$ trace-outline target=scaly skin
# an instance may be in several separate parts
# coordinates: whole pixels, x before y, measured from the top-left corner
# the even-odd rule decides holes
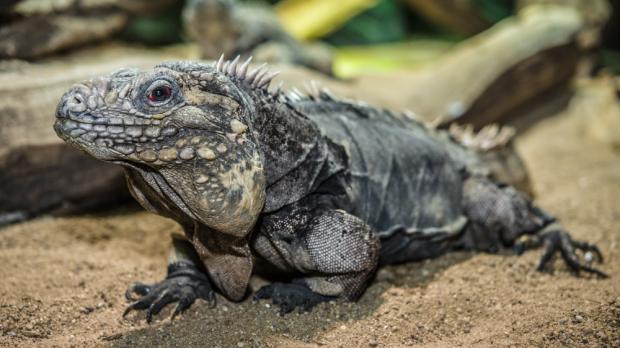
[[[134,301],[127,310],[146,309],[148,321],[168,303],[178,302],[175,315],[187,308],[199,297],[214,302],[214,288],[232,300],[244,299],[253,269],[289,273],[292,282],[271,284],[257,291],[255,299],[271,298],[285,313],[297,308],[308,310],[320,302],[343,298],[353,301],[361,295],[378,265],[425,259],[458,249],[494,252],[514,246],[519,252],[542,245],[545,249],[538,269],[543,270],[554,253],[559,251],[572,271],[605,274],[581,262],[574,250],[601,257],[595,245],[576,242],[553,219],[511,186],[494,182],[493,168],[469,145],[473,142],[488,150],[490,143],[505,144],[509,139],[504,131],[488,130],[473,141],[467,132],[434,130],[409,117],[354,102],[338,100],[325,91],[314,90],[307,96],[267,90],[272,76],[260,69],[248,71],[248,63],[221,61],[213,65],[185,62],[165,63],[150,71],[125,70],[79,84],[66,93],[58,105],[55,129],[61,138],[95,157],[124,166],[132,195],[148,210],[176,220],[184,228],[184,237],[175,238],[167,278],[158,284],[134,284],[126,296]],[[533,237],[525,243],[517,242],[523,236]]]

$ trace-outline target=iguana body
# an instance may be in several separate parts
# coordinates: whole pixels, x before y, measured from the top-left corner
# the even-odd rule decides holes
[[[155,285],[136,284],[127,292],[142,295],[127,309],[148,309],[148,320],[170,302],[179,301],[175,314],[188,307],[198,296],[213,301],[213,287],[234,301],[245,297],[252,270],[290,274],[291,282],[270,284],[256,292],[256,298],[271,298],[285,313],[299,307],[307,309],[322,301],[339,298],[356,299],[363,291],[378,265],[430,258],[455,249],[494,251],[514,245],[521,235],[533,235],[532,243],[521,248],[545,244],[540,270],[558,249],[573,271],[585,270],[604,276],[601,272],[579,263],[574,248],[600,253],[595,246],[575,242],[548,216],[512,187],[494,182],[488,167],[478,154],[454,141],[446,132],[432,130],[415,120],[361,104],[337,100],[322,90],[305,97],[266,90],[272,77],[259,69],[248,73],[246,64],[219,61],[215,66],[185,62],[163,64],[149,72],[126,70],[80,84],[65,94],[58,107],[55,128],[60,137],[100,159],[121,164],[127,169],[128,184],[135,198],[147,209],[176,220],[184,227],[185,237],[174,239],[167,279]]]

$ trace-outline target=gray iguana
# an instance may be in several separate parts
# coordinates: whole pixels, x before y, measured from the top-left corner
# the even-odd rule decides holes
[[[576,241],[550,216],[511,186],[494,181],[482,157],[456,140],[484,143],[485,139],[435,130],[418,121],[360,103],[337,99],[325,90],[315,89],[308,96],[268,89],[273,76],[261,67],[248,71],[249,60],[240,65],[238,57],[233,61],[220,60],[216,63],[166,62],[149,71],[126,69],[76,85],[63,96],[57,107],[55,129],[59,137],[99,159],[124,166],[131,194],[148,210],[176,220],[183,228],[184,236],[174,237],[166,279],[153,285],[136,283],[127,290],[127,297],[133,301],[125,311],[147,309],[147,322],[169,303],[178,302],[173,318],[200,297],[214,304],[216,290],[235,302],[247,296],[250,276],[254,272],[286,274],[290,282],[273,282],[254,293],[256,299],[271,299],[285,313],[296,309],[309,310],[318,303],[335,299],[355,300],[363,293],[378,266],[432,258],[455,249],[495,252],[512,246],[521,252],[541,245],[544,251],[537,269],[543,270],[557,252],[576,275],[583,271],[606,277],[604,273],[579,260],[576,249],[603,261],[597,246]],[[494,138],[507,138],[505,132],[496,132]]]

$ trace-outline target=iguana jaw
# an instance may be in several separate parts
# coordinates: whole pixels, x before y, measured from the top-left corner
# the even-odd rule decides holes
[[[59,137],[73,145],[102,160],[111,160],[122,159],[133,154],[137,154],[137,148],[152,148],[155,143],[163,141],[165,137],[170,137],[177,133],[178,129],[173,126],[162,127],[160,120],[143,119],[136,117],[121,118],[117,117],[108,118],[100,117],[95,117],[89,114],[65,117],[57,114],[57,119],[54,125],[54,129]]]

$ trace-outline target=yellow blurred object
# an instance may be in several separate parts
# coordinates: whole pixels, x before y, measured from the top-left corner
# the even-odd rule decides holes
[[[277,14],[283,26],[291,35],[300,40],[306,40],[318,38],[323,36],[338,28],[351,18],[363,11],[377,4],[378,0],[282,0],[275,8]]]
[[[398,43],[373,45],[334,47],[335,56],[333,66],[333,71],[335,75],[341,78],[349,78],[361,75],[366,75],[391,71],[395,70],[414,69],[434,60],[449,49],[454,46],[455,42],[447,40],[417,39],[412,41]]]

